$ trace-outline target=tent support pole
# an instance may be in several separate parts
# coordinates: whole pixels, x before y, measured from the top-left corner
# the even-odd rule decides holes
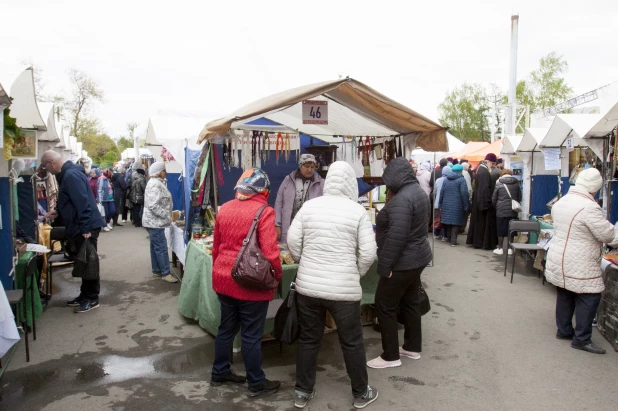
[[[430,205],[432,208],[431,213],[432,211],[432,220],[431,222],[432,232],[430,233],[432,241],[432,254],[431,267],[434,267],[435,251],[435,236],[433,232],[433,222],[435,219],[435,205],[432,205],[432,203],[430,200]],[[435,172],[436,158],[436,154],[434,151],[434,160],[433,165],[434,169],[433,176],[433,185],[435,191]]]
[[[529,201],[529,207],[528,218],[532,217],[531,216],[532,207],[533,195],[533,191],[532,184],[533,186],[534,168],[534,157],[536,146],[536,144],[531,153],[532,157],[531,161],[530,178],[530,185],[529,192],[530,190]]]

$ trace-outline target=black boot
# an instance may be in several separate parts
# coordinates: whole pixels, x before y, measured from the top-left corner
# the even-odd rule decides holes
[[[242,384],[246,382],[246,378],[245,376],[237,375],[232,372],[231,372],[221,377],[218,377],[212,376],[211,381],[211,386],[219,386],[223,384],[224,383],[229,383]]]
[[[281,384],[279,381],[272,381],[265,379],[263,383],[253,386],[248,387],[248,397],[255,397],[267,394],[275,393],[279,388]]]

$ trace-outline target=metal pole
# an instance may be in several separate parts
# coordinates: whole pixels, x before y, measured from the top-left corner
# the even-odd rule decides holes
[[[533,186],[534,168],[534,156],[536,145],[531,152],[532,156],[530,174],[530,188],[529,203],[529,207],[528,218],[532,217],[531,216],[532,205],[533,197],[533,191],[532,184]]]
[[[519,16],[515,14],[511,16],[511,41],[510,60],[509,83],[509,92],[508,97],[509,111],[509,115],[507,119],[507,135],[515,135],[517,119],[516,112],[517,103],[516,99],[517,67],[518,30],[518,24]]]

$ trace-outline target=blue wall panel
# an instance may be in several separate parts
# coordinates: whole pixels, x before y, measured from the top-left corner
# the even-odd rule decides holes
[[[5,290],[12,290],[12,277],[8,277],[12,264],[12,245],[10,211],[10,186],[9,179],[5,177],[0,178],[0,204],[2,228],[0,231],[0,280],[2,283]]]

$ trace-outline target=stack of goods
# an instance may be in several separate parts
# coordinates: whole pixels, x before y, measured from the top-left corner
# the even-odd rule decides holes
[[[295,264],[295,263],[287,246],[287,245],[279,243],[278,247],[280,251],[280,260],[283,265],[288,265]]]

